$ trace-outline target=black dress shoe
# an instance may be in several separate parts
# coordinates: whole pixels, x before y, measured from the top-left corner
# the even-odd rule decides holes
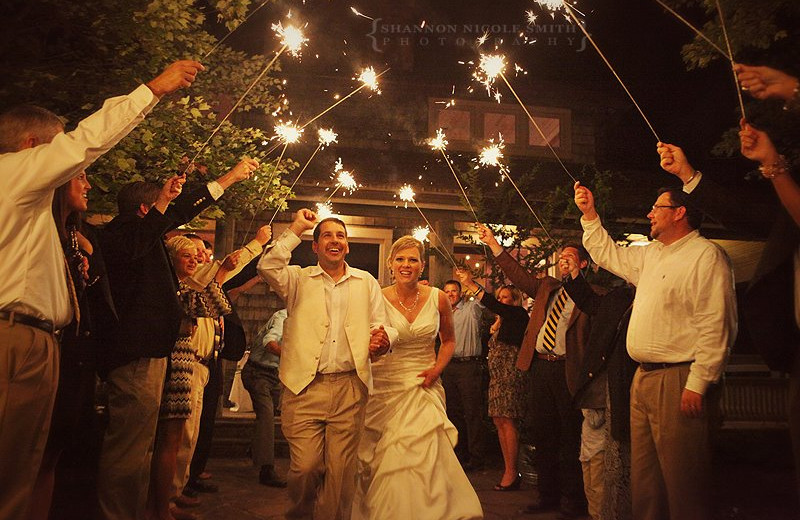
[[[494,488],[495,491],[508,491],[519,490],[522,480],[522,476],[518,473],[516,478],[508,485],[503,485],[499,482]]]
[[[266,486],[279,488],[283,488],[287,487],[287,482],[278,476],[274,469],[274,466],[270,465],[266,465],[261,468],[259,476],[259,483]]]

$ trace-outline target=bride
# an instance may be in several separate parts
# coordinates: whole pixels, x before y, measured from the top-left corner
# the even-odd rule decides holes
[[[395,283],[383,289],[390,324],[398,330],[399,337],[388,354],[372,364],[374,392],[369,398],[364,427],[358,450],[358,476],[352,516],[354,520],[370,519],[375,520],[455,520],[483,518],[480,502],[453,451],[458,433],[446,415],[444,390],[439,378],[452,355],[455,339],[451,306],[443,291],[418,283],[424,267],[422,243],[410,236],[403,236],[392,245],[388,261]],[[438,332],[441,346],[437,355],[433,345]]]

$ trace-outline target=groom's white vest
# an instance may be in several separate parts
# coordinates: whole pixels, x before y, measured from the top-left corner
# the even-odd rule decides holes
[[[293,394],[298,394],[315,378],[323,346],[329,325],[329,319],[326,309],[323,270],[317,265],[304,268],[287,265],[292,251],[301,241],[293,232],[287,230],[278,240],[273,248],[266,252],[259,262],[257,271],[283,299],[286,305],[288,316],[284,323],[283,337],[279,375],[281,381]],[[372,393],[372,378],[369,358],[370,322],[373,313],[370,307],[369,284],[378,284],[369,272],[347,266],[350,277],[346,282],[350,291],[347,311],[344,322],[344,328],[359,377]]]

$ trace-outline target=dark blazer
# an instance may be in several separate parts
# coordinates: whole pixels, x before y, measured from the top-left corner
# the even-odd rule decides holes
[[[520,347],[522,343],[529,318],[528,314],[523,307],[514,305],[507,305],[500,302],[490,293],[484,290],[481,302],[486,308],[502,317],[502,321],[497,336],[497,340],[506,344]]]
[[[108,371],[142,357],[165,357],[170,353],[177,338],[181,319],[185,312],[177,297],[178,285],[163,239],[163,235],[194,218],[214,201],[206,186],[197,190],[183,193],[175,199],[164,214],[152,209],[143,218],[133,214],[121,214],[108,223],[100,234],[100,242],[104,253],[111,290],[119,318],[119,323],[102,331],[107,346],[101,369]]]
[[[525,269],[505,251],[494,259],[509,279],[521,290],[535,299],[518,358],[516,367],[524,371],[530,370],[534,355],[537,336],[546,319],[547,306],[552,296],[561,286],[562,282],[552,277],[537,278]],[[574,396],[578,388],[578,379],[580,374],[590,329],[590,316],[576,308],[571,314],[566,335],[566,380],[570,394]],[[587,407],[600,408],[605,406],[605,389],[595,389],[584,397]]]
[[[604,388],[607,380],[611,410],[611,433],[615,440],[629,442],[630,438],[630,386],[638,364],[627,355],[626,338],[634,294],[634,289],[622,286],[605,294],[596,293],[582,275],[575,279],[569,279],[565,284],[565,288],[577,307],[592,317],[590,333],[582,368],[577,381],[578,387],[574,397],[575,403],[579,405],[586,394],[595,391],[590,387],[599,385]]]
[[[795,321],[793,256],[800,242],[800,230],[782,206],[773,223],[763,252],[743,299],[741,312],[754,345],[772,370],[790,372],[800,347],[800,332]],[[691,194],[691,199],[704,212],[727,227],[753,233],[761,232],[769,226],[758,212],[754,214],[746,211],[746,204],[729,195],[725,189],[704,176]]]

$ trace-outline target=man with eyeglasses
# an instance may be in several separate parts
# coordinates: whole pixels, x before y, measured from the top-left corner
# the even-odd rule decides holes
[[[583,243],[597,264],[637,286],[627,337],[627,348],[631,357],[639,363],[631,388],[631,470],[633,518],[646,520],[707,519],[711,517],[709,422],[709,410],[714,404],[714,384],[719,380],[738,328],[731,261],[723,249],[698,234],[703,215],[689,203],[689,195],[677,188],[662,188],[648,215],[654,243],[646,247],[620,247],[610,237],[600,222],[590,189],[575,183],[575,202],[582,213]]]

